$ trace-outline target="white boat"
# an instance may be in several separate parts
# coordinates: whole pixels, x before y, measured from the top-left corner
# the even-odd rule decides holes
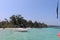
[[[26,28],[16,28],[15,31],[22,32],[27,32],[29,30]]]

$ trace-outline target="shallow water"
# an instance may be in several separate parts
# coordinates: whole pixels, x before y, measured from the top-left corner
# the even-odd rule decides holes
[[[60,38],[57,37],[57,35],[60,31],[60,29],[50,28],[33,28],[29,30],[27,31],[29,32],[18,32],[7,29],[3,30],[0,30],[0,40],[60,40]]]

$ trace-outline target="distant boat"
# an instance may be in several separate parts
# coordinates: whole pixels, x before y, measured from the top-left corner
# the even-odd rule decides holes
[[[27,32],[29,28],[16,28],[15,31],[22,32]]]

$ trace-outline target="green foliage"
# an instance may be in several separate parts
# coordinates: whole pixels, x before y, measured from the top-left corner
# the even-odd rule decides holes
[[[20,27],[25,28],[29,27],[34,28],[40,28],[47,27],[47,25],[43,23],[40,23],[36,21],[34,23],[30,20],[28,21],[25,19],[20,15],[13,15],[10,17],[10,21],[9,22],[6,18],[5,21],[1,21],[0,24],[0,28],[19,28]]]

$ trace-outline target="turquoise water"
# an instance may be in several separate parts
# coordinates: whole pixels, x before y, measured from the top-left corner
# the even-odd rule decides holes
[[[50,28],[33,28],[29,30],[27,31],[29,32],[18,32],[10,30],[4,29],[6,30],[0,30],[0,40],[60,40],[60,38],[57,37],[57,35],[60,31],[60,29]]]

